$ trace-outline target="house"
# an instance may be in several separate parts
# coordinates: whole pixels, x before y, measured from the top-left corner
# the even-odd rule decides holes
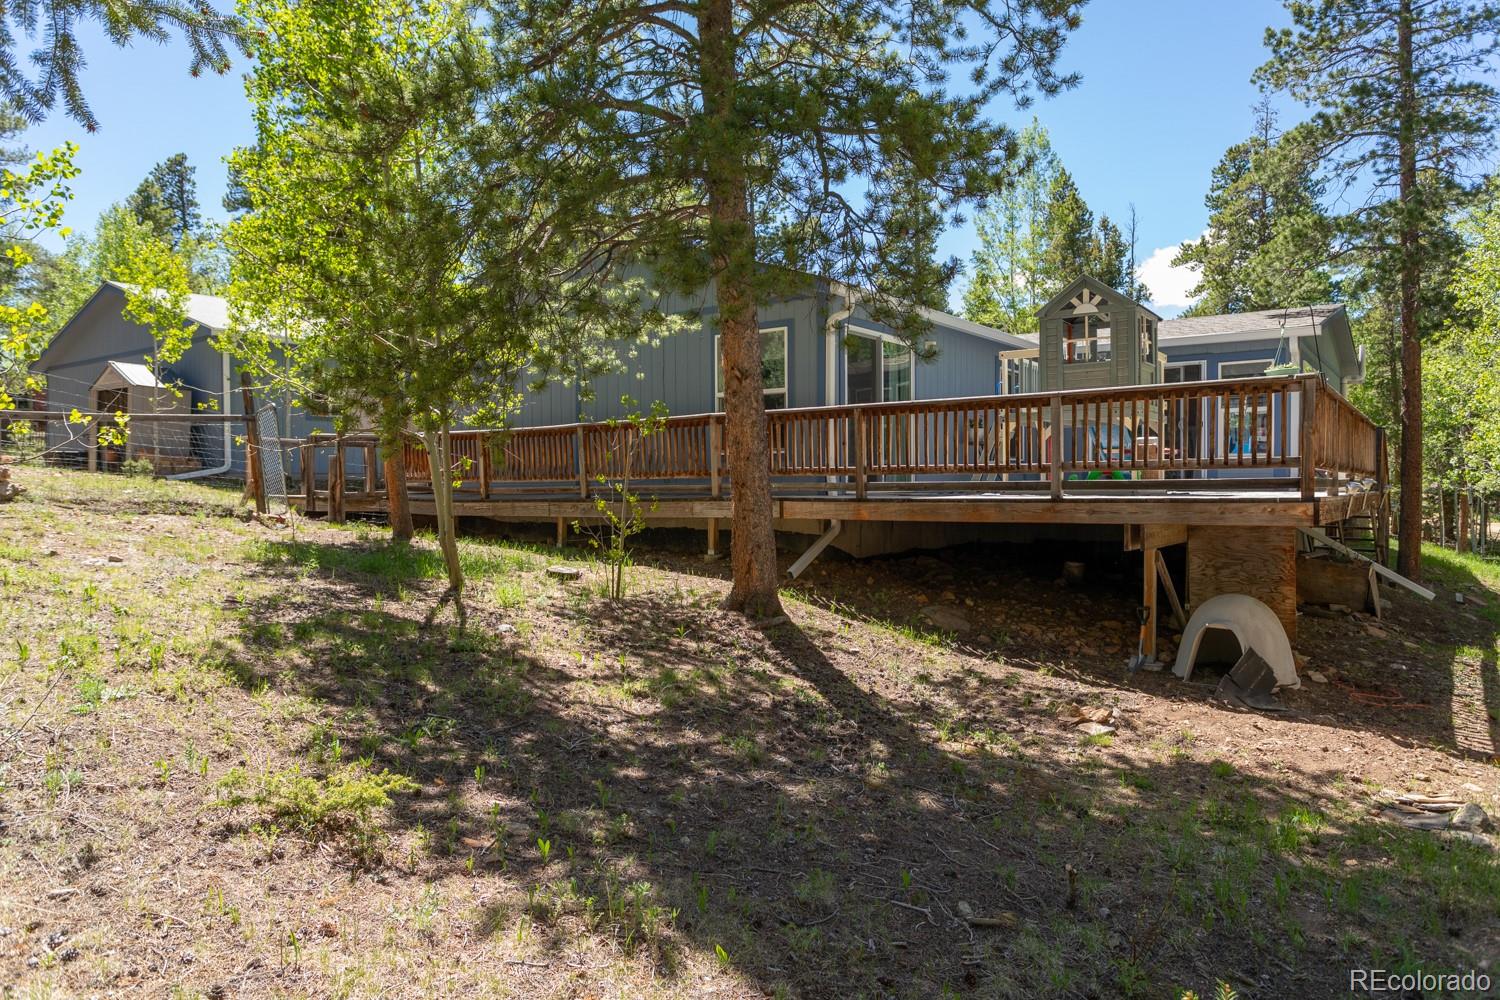
[[[768,408],[989,395],[1000,390],[1000,351],[1026,347],[1025,340],[938,310],[921,309],[931,328],[915,351],[872,317],[859,292],[835,282],[812,280],[805,291],[766,303],[758,312],[764,340],[765,397]],[[146,409],[171,397],[186,411],[243,412],[235,360],[214,345],[228,324],[228,302],[217,296],[191,295],[187,315],[196,326],[189,349],[155,380],[148,361],[154,347],[148,330],[124,317],[126,287],[107,280],[54,337],[32,369],[47,377],[52,410]],[[710,412],[724,407],[712,286],[694,294],[667,294],[656,306],[685,318],[686,327],[652,345],[619,345],[619,371],[582,384],[558,382],[528,396],[511,423],[522,428],[624,416],[623,395],[647,406],[659,399],[673,415]],[[128,457],[145,457],[189,476],[216,474],[244,476],[243,450],[233,447],[229,424],[195,424],[183,437],[151,443],[139,429],[131,435],[129,456],[64,422],[48,424],[48,446],[58,461],[93,468],[112,468]],[[332,420],[307,413],[289,395],[274,399],[283,436],[293,438],[333,428]],[[347,475],[363,476],[361,452],[350,454]],[[296,455],[288,455],[288,474],[297,475]],[[325,453],[320,460],[320,479],[328,461]]]
[[[1323,374],[1331,386],[1344,395],[1364,378],[1363,351],[1355,346],[1346,308],[1338,303],[1311,306],[1163,320],[1160,329],[1160,349],[1166,358],[1162,382],[1175,382],[1251,377],[1264,374],[1269,366],[1288,366],[1288,371],[1311,371]]]
[[[918,310],[931,326],[915,350],[872,316],[859,291],[837,282],[814,278],[806,291],[761,304],[757,315],[763,338],[765,401],[768,409],[997,394],[1002,388],[999,352],[1027,347],[1026,340],[936,309]],[[685,319],[687,326],[652,345],[621,345],[618,349],[619,371],[582,384],[555,384],[528,396],[512,423],[525,428],[624,417],[623,395],[646,407],[659,399],[674,416],[723,410],[723,391],[712,285],[693,294],[664,294],[656,307]]]
[[[53,337],[31,369],[47,379],[47,408],[54,410],[157,412],[173,410],[184,412],[244,413],[234,357],[216,347],[216,338],[226,330],[229,320],[229,302],[220,296],[189,294],[185,311],[194,328],[189,346],[179,359],[157,371],[150,362],[155,347],[149,330],[124,316],[127,286],[106,280]],[[47,447],[53,462],[108,470],[133,457],[151,461],[158,470],[186,478],[211,475],[244,476],[244,449],[234,444],[242,428],[226,422],[164,423],[133,427],[123,448],[73,423],[54,421],[47,423]],[[332,431],[332,420],[309,414],[287,396],[274,399],[283,436],[302,437],[314,430]]]

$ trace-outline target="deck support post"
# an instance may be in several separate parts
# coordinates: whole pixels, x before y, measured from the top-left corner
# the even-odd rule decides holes
[[[1188,528],[1188,597],[1194,607],[1220,594],[1245,594],[1263,602],[1276,614],[1292,643],[1296,642],[1296,527],[1195,525]]]
[[[716,558],[720,555],[718,549],[719,533],[719,518],[707,518],[707,547],[706,556],[710,558]]]
[[[565,546],[567,534],[567,521],[563,516],[555,518],[556,538],[555,544],[557,548],[562,548]]]
[[[1143,548],[1142,606],[1146,609],[1143,640],[1141,646],[1141,652],[1146,662],[1155,661],[1157,657],[1158,618],[1157,603],[1157,580],[1156,562],[1159,557],[1159,548]]]

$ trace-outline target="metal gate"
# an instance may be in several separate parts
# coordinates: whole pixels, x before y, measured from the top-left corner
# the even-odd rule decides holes
[[[264,492],[268,506],[275,500],[284,508],[288,506],[285,470],[283,462],[276,411],[273,404],[267,403],[256,409],[258,439],[261,443],[260,452],[260,466],[264,484]]]

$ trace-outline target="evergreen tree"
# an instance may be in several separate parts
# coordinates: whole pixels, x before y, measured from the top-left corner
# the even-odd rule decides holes
[[[1110,287],[1122,291],[1128,295],[1133,291],[1134,279],[1129,262],[1130,248],[1121,230],[1105,215],[1101,215],[1092,242],[1092,253],[1093,261],[1089,273]]]
[[[970,277],[964,293],[964,314],[971,320],[1017,334],[1036,332],[1035,312],[1049,297],[1052,290],[1043,272],[1048,195],[1060,165],[1045,128],[1035,118],[1019,135],[1016,178],[988,201],[976,216],[978,246],[974,253]]]
[[[1337,297],[1331,271],[1333,226],[1319,205],[1325,187],[1316,174],[1318,150],[1311,128],[1301,127],[1280,135],[1269,99],[1257,105],[1253,135],[1228,149],[1215,168],[1205,204],[1210,213],[1208,231],[1198,240],[1182,244],[1172,265],[1196,267],[1200,278],[1191,293],[1197,300],[1190,314],[1207,315],[1322,303]]]
[[[632,254],[681,287],[715,289],[726,402],[726,442],[733,500],[732,588],[725,606],[757,615],[777,614],[779,578],[773,532],[758,303],[802,285],[809,271],[867,290],[866,307],[915,343],[924,322],[889,286],[893,202],[877,195],[882,179],[906,176],[926,190],[932,210],[946,216],[965,203],[992,193],[1009,173],[1015,137],[985,116],[992,99],[1055,92],[1077,80],[1054,72],[1053,63],[1079,18],[1074,0],[973,0],[917,5],[881,0],[831,5],[818,0],[603,0],[585,7],[572,0],[538,0],[528,4],[491,3],[488,17],[516,67],[513,103],[545,109],[520,158],[554,179],[561,204],[608,219],[577,226],[579,257],[590,262]],[[876,198],[848,196],[874,184]],[[962,92],[948,89],[957,76],[966,79]]]
[[[1061,167],[1049,188],[1045,227],[1045,242],[1043,254],[1043,281],[1049,290],[1048,297],[1081,275],[1099,276],[1094,273],[1099,265],[1099,241],[1095,231],[1093,214],[1082,197],[1068,171]]]
[[[1408,577],[1421,577],[1423,459],[1422,340],[1440,323],[1440,315],[1422,311],[1424,293],[1443,266],[1445,250],[1432,241],[1466,193],[1463,172],[1491,147],[1496,90],[1484,81],[1500,28],[1500,4],[1447,0],[1287,0],[1293,26],[1266,34],[1273,57],[1255,73],[1262,86],[1283,90],[1318,111],[1310,124],[1332,189],[1349,209],[1336,220],[1343,240],[1394,290],[1400,326],[1401,392],[1399,567]]]
[[[139,220],[150,228],[155,236],[179,250],[199,235],[202,223],[196,192],[195,169],[188,162],[185,154],[178,153],[157,164],[127,200],[126,204]]]
[[[229,69],[229,47],[242,45],[237,17],[220,13],[203,0],[13,0],[0,6],[0,92],[6,103],[33,122],[41,121],[61,97],[69,115],[92,132],[99,126],[83,94],[80,77],[85,61],[77,32],[80,21],[97,21],[114,45],[130,46],[137,37],[165,43],[172,28],[181,31],[192,53],[190,72],[195,77],[207,70],[222,74]],[[18,41],[34,35],[42,38],[42,45],[29,55],[39,71],[35,80],[27,77],[16,49]]]

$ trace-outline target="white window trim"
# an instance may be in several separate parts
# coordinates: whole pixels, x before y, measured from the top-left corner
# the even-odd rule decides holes
[[[1181,372],[1187,367],[1196,365],[1199,369],[1199,379],[1206,379],[1206,361],[1196,361],[1165,363],[1162,367],[1162,384],[1171,384],[1166,381],[1167,373],[1173,371]],[[1179,382],[1189,381],[1185,378],[1181,378]]]
[[[779,333],[781,335],[786,377],[786,384],[780,387],[763,387],[763,397],[779,396],[783,397],[783,408],[790,407],[790,385],[791,361],[789,350],[789,327],[783,325],[760,328],[763,354],[766,335]],[[724,412],[724,394],[721,388],[723,376],[720,334],[715,333],[713,338],[714,356],[714,369],[713,380],[715,391],[715,412]]]
[[[915,352],[907,342],[901,338],[884,332],[867,328],[846,322],[844,326],[844,337],[852,334],[906,347],[910,366],[911,380],[911,395],[913,400],[917,399],[916,373],[918,369]],[[844,349],[843,394],[847,403],[848,391],[848,362],[846,345],[841,345]],[[882,395],[884,390],[883,374],[884,358],[883,352],[880,356]]]
[[[1258,377],[1264,373],[1265,369],[1274,363],[1274,357],[1263,359],[1249,359],[1220,362],[1218,372],[1218,379],[1244,379]],[[1227,367],[1245,366],[1248,365],[1259,365],[1259,370],[1251,373],[1236,375],[1226,375],[1223,370]]]
[[[1064,366],[1101,364],[1106,365],[1114,361],[1114,336],[1113,319],[1108,309],[1100,312],[1064,317],[1059,344],[1060,350],[1060,364]],[[1088,360],[1068,359],[1068,344],[1087,345],[1091,356]],[[1068,337],[1067,324],[1069,320],[1082,321],[1084,325],[1084,336],[1076,338]],[[1109,351],[1109,357],[1100,358],[1100,328],[1110,331],[1105,350]],[[1097,322],[1101,314],[1109,319],[1102,325]]]

